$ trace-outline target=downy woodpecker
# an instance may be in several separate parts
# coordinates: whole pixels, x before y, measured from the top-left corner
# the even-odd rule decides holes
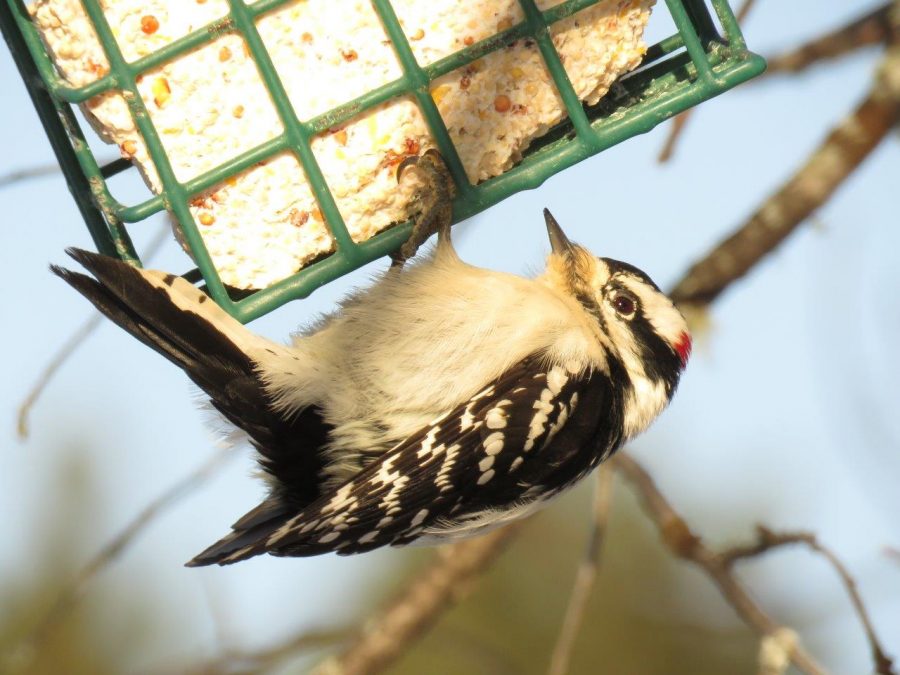
[[[428,259],[403,267],[408,249],[377,282],[344,300],[337,311],[283,345],[253,334],[184,279],[158,271],[142,270],[108,257],[75,249],[68,252],[96,278],[60,268],[52,268],[115,323],[183,369],[226,419],[249,436],[269,484],[268,498],[232,525],[232,532],[191,560],[188,565],[228,564],[264,553],[280,556],[359,553],[390,544],[439,543],[473,535],[530,513],[581,479],[628,440],[643,431],[671,400],[690,354],[691,340],[684,318],[647,275],[629,264],[595,256],[568,239],[548,210],[544,213],[552,250],[543,273],[534,280],[470,266],[459,259],[449,238],[451,190],[442,161],[431,151],[413,163],[422,177],[421,211],[411,249],[431,230],[439,230],[438,244]]]

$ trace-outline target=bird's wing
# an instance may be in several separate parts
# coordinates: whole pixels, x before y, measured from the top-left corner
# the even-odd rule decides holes
[[[258,374],[254,353],[264,350],[272,354],[283,347],[253,335],[190,283],[173,275],[151,270],[142,270],[113,258],[77,249],[69,249],[69,254],[97,278],[53,266],[53,271],[86,297],[105,315],[129,333],[180,367],[210,398],[210,403],[228,420],[246,433],[260,453],[263,468],[290,489],[277,489],[271,499],[239,522],[253,520],[257,527],[263,515],[267,516],[270,529],[319,496],[319,476],[324,460],[320,453],[326,442],[330,428],[313,407],[289,416],[275,408]]]
[[[530,497],[529,490],[542,490],[545,483],[566,480],[567,471],[573,478],[591,462],[580,453],[597,453],[593,442],[608,401],[607,379],[594,372],[570,372],[561,365],[544,366],[540,354],[526,358],[461,405],[410,436],[335,491],[316,500],[276,530],[251,542],[247,532],[236,531],[196,557],[190,565],[228,564],[265,552],[276,555],[305,556],[334,551],[340,554],[355,554],[390,544],[402,544],[414,540],[428,528],[480,510],[507,507]]]

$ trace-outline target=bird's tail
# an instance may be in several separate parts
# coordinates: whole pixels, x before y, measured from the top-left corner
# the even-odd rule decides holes
[[[252,333],[213,302],[200,290],[180,277],[155,270],[143,270],[113,258],[71,247],[66,252],[97,278],[52,265],[51,270],[87,298],[96,308],[129,333],[180,367],[203,389],[211,395],[219,389],[217,380],[227,371],[252,375],[254,370],[253,353],[265,349],[264,340]]]
[[[261,466],[275,479],[269,499],[235,523],[233,532],[192,560],[191,565],[231,562],[264,552],[264,546],[246,546],[254,541],[260,544],[298,509],[319,495],[319,474],[324,460],[319,451],[325,445],[329,428],[313,406],[290,413],[277,408],[262,379],[263,364],[270,366],[280,357],[295,362],[296,356],[283,347],[252,333],[184,279],[158,271],[139,269],[116,259],[78,249],[68,249],[68,254],[96,278],[55,266],[50,269],[88,299],[100,311],[133,336],[180,367],[209,397],[212,405],[229,421],[247,434],[259,452]],[[244,549],[241,558],[227,559],[239,549]]]

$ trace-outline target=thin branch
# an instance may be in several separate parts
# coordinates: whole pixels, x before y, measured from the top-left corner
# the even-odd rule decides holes
[[[628,454],[620,452],[611,461],[618,472],[625,477],[643,500],[646,513],[657,526],[667,548],[676,556],[691,562],[704,570],[716,585],[724,597],[746,624],[756,630],[762,637],[774,635],[783,628],[758,605],[743,585],[733,575],[730,565],[719,555],[707,547],[699,537],[691,531],[688,525],[661,493],[649,473]],[[798,644],[790,652],[791,661],[799,670],[810,675],[822,675],[826,672],[802,646]]]
[[[687,122],[693,114],[696,108],[691,108],[680,113],[673,118],[672,123],[669,127],[669,132],[661,150],[657,158],[658,163],[663,164],[669,161],[673,155],[678,142],[680,139]],[[736,15],[736,19],[739,24],[743,23],[749,14],[757,0],[745,0]]]
[[[721,553],[721,562],[730,567],[737,561],[758,556],[777,548],[789,545],[801,544],[824,557],[840,577],[863,627],[875,662],[875,672],[881,675],[898,675],[893,668],[893,661],[888,656],[878,640],[870,617],[858,591],[856,583],[846,567],[830,549],[821,544],[813,533],[805,532],[775,532],[759,524],[757,528],[757,540],[749,545],[734,547]]]
[[[94,312],[80,327],[76,329],[50,359],[41,373],[18,408],[17,419],[17,434],[20,439],[27,439],[30,433],[29,422],[29,415],[36,402],[58,371],[81,345],[89,338],[102,322],[100,312]],[[168,240],[170,229],[168,224],[163,224],[146,247],[145,260],[149,262],[159,251],[164,243]]]
[[[562,627],[555,646],[548,671],[549,675],[564,675],[568,672],[571,656],[576,639],[580,631],[588,601],[595,582],[608,523],[613,493],[613,472],[609,464],[603,464],[597,469],[592,516],[592,525],[584,556],[579,566],[571,593]]]
[[[199,467],[170,487],[145,506],[124,528],[111,538],[59,593],[54,603],[39,621],[36,626],[23,640],[13,656],[13,661],[18,665],[30,663],[55,629],[83,596],[89,583],[100,573],[112,564],[160,514],[169,509],[206,482],[225,465],[226,461],[235,455],[234,448],[227,448],[217,452]]]
[[[843,56],[864,47],[888,42],[893,32],[892,24],[889,15],[892,3],[888,2],[883,5],[839,28],[829,32],[785,53],[768,58],[767,75],[785,73],[797,73],[824,60],[833,59]]]
[[[477,538],[464,541],[442,549],[436,561],[405,586],[401,593],[368,621],[360,634],[339,654],[328,659],[314,671],[318,675],[365,675],[378,672],[397,659],[405,649],[428,630],[441,614],[467,596],[472,588],[472,583],[495,561],[522,523],[516,522]]]
[[[353,634],[350,628],[335,628],[315,630],[298,634],[283,642],[268,648],[250,651],[229,649],[212,659],[183,671],[185,675],[215,675],[239,673],[256,673],[265,672],[277,667],[286,660],[306,651],[330,647],[347,640]],[[164,672],[172,672],[169,668]]]
[[[673,118],[671,123],[668,128],[668,133],[663,145],[657,157],[657,162],[661,164],[667,163],[673,156],[678,142],[681,138],[685,127],[695,108],[691,108],[680,113]]]
[[[894,47],[888,51],[881,70],[881,75],[866,98],[851,115],[837,126],[797,172],[749,218],[747,222],[691,268],[670,296],[679,304],[704,305],[712,301],[729,285],[742,277],[764,257],[789,236],[804,220],[825,203],[840,186],[878,145],[900,118],[900,92],[896,83],[900,78],[900,48]]]

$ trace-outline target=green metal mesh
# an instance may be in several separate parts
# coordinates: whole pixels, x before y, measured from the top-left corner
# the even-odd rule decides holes
[[[125,61],[97,0],[82,0],[110,63],[110,73],[83,87],[72,88],[60,78],[21,0],[0,0],[0,25],[59,160],[72,193],[99,251],[140,265],[125,224],[139,223],[163,209],[176,216],[198,268],[184,275],[194,280],[202,276],[213,299],[240,321],[249,321],[393,250],[409,236],[410,224],[398,225],[362,243],[353,242],[309,144],[316,134],[341,124],[386,101],[409,94],[414,98],[457,185],[459,195],[454,204],[454,222],[460,221],[521,190],[534,188],[557,172],[626,139],[648,131],[666,119],[761,73],[766,63],[748,50],[734,15],[726,0],[664,0],[678,32],[650,47],[639,70],[621,80],[618,87],[594,106],[586,107],[579,101],[550,37],[548,26],[593,4],[599,0],[568,0],[542,13],[532,0],[521,0],[525,21],[423,68],[417,62],[389,0],[371,0],[402,64],[403,76],[306,122],[298,119],[256,27],[255,19],[291,0],[260,0],[254,3],[229,0],[229,15],[131,63]],[[188,205],[192,198],[248,168],[285,151],[293,152],[301,163],[336,244],[336,252],[266,289],[236,300],[228,292],[211,261]],[[285,129],[281,134],[188,181],[178,182],[136,85],[139,75],[222,35],[237,32],[245,39]],[[527,37],[536,42],[568,111],[568,119],[535,142],[515,168],[477,185],[470,184],[430,91],[430,82],[516,40]],[[87,143],[71,107],[107,91],[124,92],[162,183],[161,193],[134,205],[123,205],[110,194],[107,179],[132,165],[122,159],[101,167]],[[718,18],[721,35],[710,11],[710,5]]]

